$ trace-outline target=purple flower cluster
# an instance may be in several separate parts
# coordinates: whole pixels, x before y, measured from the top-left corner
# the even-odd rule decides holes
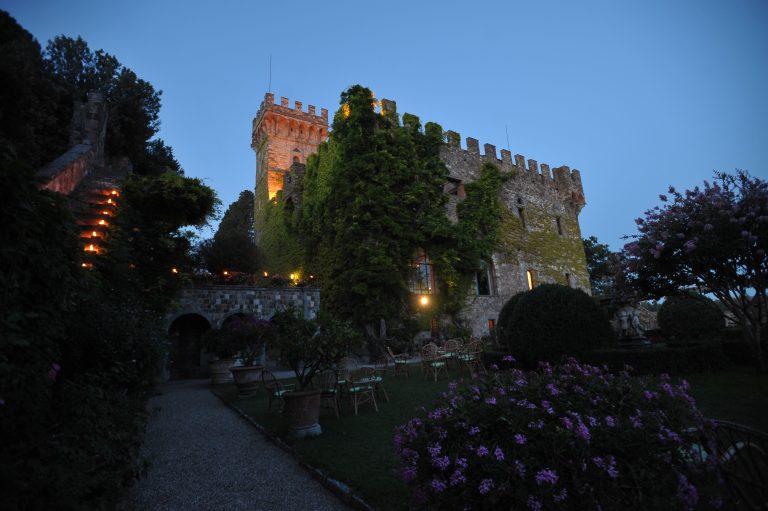
[[[501,371],[451,387],[432,407],[396,430],[394,443],[401,465],[400,476],[411,489],[419,507],[489,507],[501,505],[516,509],[547,509],[565,506],[580,509],[607,509],[612,504],[633,505],[624,489],[626,467],[637,467],[631,484],[640,484],[644,494],[652,493],[677,500],[684,509],[697,500],[700,481],[709,480],[708,487],[717,487],[712,456],[692,456],[690,445],[702,442],[702,432],[710,427],[696,410],[685,383],[675,385],[667,376],[656,382],[633,378],[628,370],[618,374],[571,360],[557,368],[543,364],[535,375],[514,369]],[[507,474],[503,481],[498,474]]]

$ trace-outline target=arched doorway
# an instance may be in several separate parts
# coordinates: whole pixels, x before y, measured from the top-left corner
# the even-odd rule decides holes
[[[182,315],[175,319],[171,324],[168,331],[170,339],[170,351],[169,370],[171,379],[199,378],[207,376],[208,370],[207,366],[202,363],[199,342],[203,334],[210,330],[211,326],[208,320],[200,314],[191,313]]]

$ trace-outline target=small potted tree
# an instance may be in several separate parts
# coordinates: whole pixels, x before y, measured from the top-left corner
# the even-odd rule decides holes
[[[207,332],[201,338],[201,346],[204,351],[216,357],[209,362],[212,384],[219,384],[228,383],[231,378],[230,369],[235,363],[235,355],[238,351],[238,347],[227,330],[223,329],[215,329]]]
[[[308,320],[299,316],[291,310],[277,312],[272,319],[275,329],[272,345],[279,350],[282,357],[294,371],[300,390],[286,393],[283,414],[287,421],[289,430],[289,437],[296,438],[319,435],[322,431],[319,422],[320,397],[321,389],[312,387],[313,378],[320,372],[332,367],[350,352],[352,348],[360,343],[360,338],[349,323],[337,320],[323,313],[315,320]]]
[[[261,364],[256,364],[256,360],[261,354],[264,347],[269,340],[273,332],[273,326],[270,321],[258,318],[254,315],[232,318],[225,327],[231,337],[234,344],[237,348],[238,357],[243,365],[229,368],[232,374],[238,389],[238,396],[243,397],[251,397],[258,392],[262,372],[264,368]]]

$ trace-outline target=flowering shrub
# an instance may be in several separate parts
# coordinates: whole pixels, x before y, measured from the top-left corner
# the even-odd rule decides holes
[[[649,381],[630,376],[626,370],[617,375],[571,360],[555,369],[543,363],[535,373],[513,369],[495,372],[461,386],[452,383],[430,411],[398,428],[394,440],[401,467],[400,472],[419,506],[438,509],[610,509],[694,509],[718,506],[715,456],[705,456],[710,445],[711,426],[697,410],[686,383],[672,384],[667,377]]]

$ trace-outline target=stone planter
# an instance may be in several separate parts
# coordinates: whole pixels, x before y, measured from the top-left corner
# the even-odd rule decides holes
[[[322,431],[319,423],[320,401],[321,389],[313,389],[311,390],[297,391],[287,392],[284,396],[284,402],[283,415],[288,425],[288,438],[295,439],[320,435]]]
[[[238,397],[251,397],[256,395],[260,388],[261,384],[261,378],[264,367],[265,366],[258,365],[254,366],[249,366],[231,367],[230,371],[233,377],[238,390]]]
[[[210,362],[209,364],[211,376],[211,385],[230,383],[232,380],[232,376],[229,369],[235,364],[235,360],[230,358],[226,358],[224,359],[218,359]]]

